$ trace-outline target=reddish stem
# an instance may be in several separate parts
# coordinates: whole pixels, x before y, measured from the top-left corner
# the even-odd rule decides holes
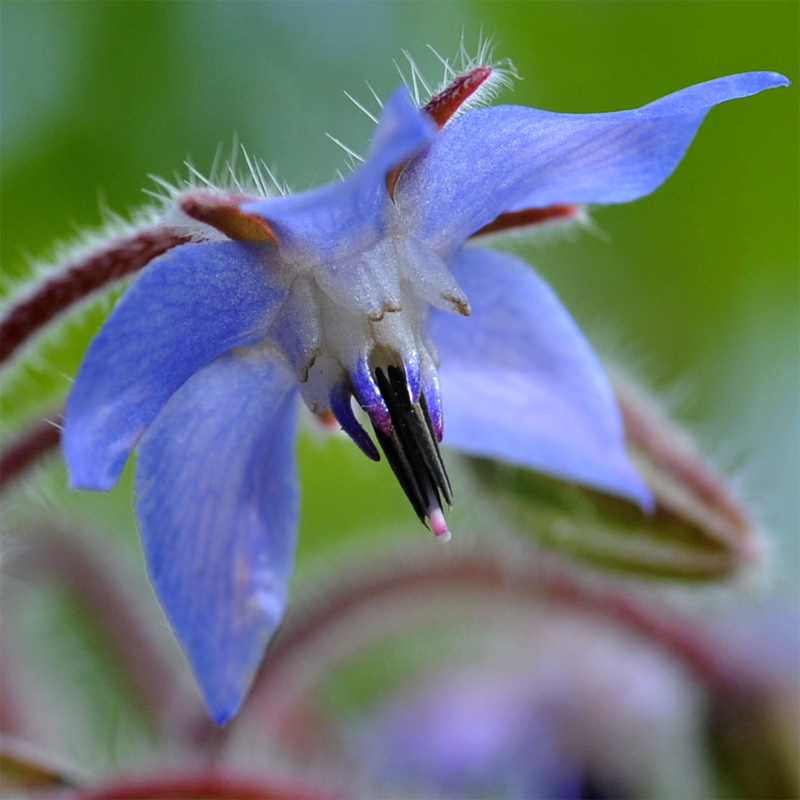
[[[118,780],[99,787],[73,790],[57,796],[66,800],[166,800],[265,800],[334,800],[334,795],[315,786],[282,780],[263,778],[248,778],[233,774],[216,771],[201,771],[182,774],[158,775]]]
[[[33,293],[12,307],[0,324],[0,363],[4,363],[32,336],[72,305],[109,283],[144,268],[150,261],[173,247],[189,242],[190,238],[162,226],[155,226],[128,237],[113,240],[106,246],[73,263],[38,286]]]
[[[745,534],[752,526],[743,510],[732,501],[729,488],[722,486],[718,478],[705,468],[686,443],[663,435],[663,420],[657,419],[629,402],[625,395],[617,397],[627,433],[633,445],[641,448],[662,468],[679,479],[684,486],[691,486],[700,499],[724,513],[734,528]]]
[[[26,529],[19,538],[17,553],[7,559],[6,573],[27,583],[35,579],[56,580],[75,593],[93,614],[128,677],[144,708],[168,736],[183,738],[187,727],[187,720],[194,720],[201,712],[200,700],[182,691],[177,670],[162,648],[162,644],[152,633],[151,610],[140,606],[137,586],[129,584],[125,575],[101,548],[72,533],[68,534],[43,526]],[[9,581],[9,589],[17,584]]]
[[[9,447],[4,447],[0,456],[0,489],[4,488],[9,481],[18,476],[32,465],[40,458],[59,445],[61,432],[59,425],[62,416],[61,411],[57,411],[34,423],[28,428]]]

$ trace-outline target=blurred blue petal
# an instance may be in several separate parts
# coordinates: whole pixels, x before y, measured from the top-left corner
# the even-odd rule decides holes
[[[204,364],[232,347],[251,344],[262,338],[286,291],[268,281],[271,252],[269,245],[233,242],[209,243],[181,245],[152,262],[127,291],[89,347],[69,397],[66,410],[63,449],[74,487],[103,490],[115,484],[133,447],[173,393]]]
[[[724,77],[683,89],[637,109],[610,113],[564,114],[517,106],[503,106],[473,111],[450,123],[421,155],[408,166],[396,189],[396,201],[401,213],[409,218],[418,235],[441,253],[448,252],[504,211],[562,203],[619,203],[633,200],[655,190],[675,170],[709,109],[716,104],[790,83],[784,76],[771,72],[754,72]]]
[[[522,261],[510,255],[472,247],[461,249],[452,262],[454,275],[470,298],[473,314],[467,319],[432,310],[430,331],[441,356],[440,376],[445,414],[444,443],[476,455],[501,459],[631,498],[646,507],[652,506],[652,496],[629,462],[625,452],[621,420],[610,385],[591,348],[551,289]]]
[[[221,724],[238,710],[267,644],[283,616],[294,555],[298,518],[298,483],[295,453],[297,396],[295,377],[271,355],[233,353],[223,355],[200,370],[176,392],[143,438],[139,448],[136,507],[152,582],[160,601],[191,662],[213,718]]]
[[[571,800],[582,797],[585,754],[569,751],[569,742],[563,731],[568,710],[561,696],[548,698],[549,702],[533,697],[531,687],[517,675],[489,672],[472,674],[464,670],[436,684],[432,681],[411,686],[401,698],[380,711],[377,720],[367,727],[361,749],[373,770],[388,784],[400,786],[412,796],[450,798],[481,797]]]

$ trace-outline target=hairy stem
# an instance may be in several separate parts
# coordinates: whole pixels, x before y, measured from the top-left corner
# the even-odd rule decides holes
[[[155,258],[175,246],[189,242],[191,238],[161,225],[141,229],[128,237],[117,237],[77,258],[41,282],[29,293],[12,304],[0,323],[0,364],[6,363],[18,349],[70,307],[110,283],[142,269]]]

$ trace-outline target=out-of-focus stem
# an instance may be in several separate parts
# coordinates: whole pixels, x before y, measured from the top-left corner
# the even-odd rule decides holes
[[[56,411],[33,423],[8,445],[3,447],[0,457],[0,490],[4,489],[9,482],[23,473],[40,459],[59,445],[61,432],[60,423],[62,415],[61,411]]]
[[[154,775],[117,780],[98,787],[78,789],[58,795],[61,800],[162,800],[167,797],[173,800],[334,800],[335,795],[309,784],[261,777],[249,778],[236,774],[219,770],[209,771],[198,770],[177,774]]]
[[[154,637],[145,609],[139,609],[138,593],[134,587],[129,587],[124,574],[103,552],[102,548],[92,547],[83,537],[39,525],[21,533],[13,556],[7,557],[5,571],[8,576],[28,582],[42,578],[59,582],[75,593],[92,613],[110,645],[115,651],[143,705],[167,736],[182,737],[187,729],[186,720],[196,718],[201,709],[200,700],[182,691],[177,669]]]
[[[368,569],[317,595],[309,605],[290,614],[267,652],[240,719],[266,720],[280,728],[282,714],[291,713],[299,687],[296,665],[314,663],[314,674],[386,635],[385,614],[372,625],[368,623],[370,608],[402,607],[428,596],[474,597],[478,592],[491,600],[554,602],[584,614],[598,616],[627,628],[664,649],[690,669],[715,697],[757,691],[759,686],[749,671],[715,644],[699,626],[664,607],[619,588],[620,584],[597,584],[566,568],[542,567],[539,553],[509,554],[493,549],[479,548],[439,555],[426,551],[423,559],[382,559],[383,568],[373,562]],[[233,734],[241,720],[234,720],[222,734]],[[336,652],[327,652],[324,643],[336,641]],[[316,654],[313,659],[301,659],[302,653],[312,651]],[[335,630],[348,630],[351,635],[334,637]]]

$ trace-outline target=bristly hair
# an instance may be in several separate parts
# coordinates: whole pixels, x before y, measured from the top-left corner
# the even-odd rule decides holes
[[[229,158],[224,156],[222,147],[218,148],[210,170],[207,176],[202,173],[188,160],[184,162],[188,172],[188,177],[174,176],[174,183],[153,175],[148,176],[160,187],[160,191],[144,191],[162,203],[172,204],[178,196],[186,192],[201,189],[214,193],[227,194],[233,193],[263,198],[267,198],[277,194],[283,196],[290,193],[289,187],[279,183],[272,169],[262,160],[256,162],[234,136]],[[239,170],[238,159],[240,153],[244,159],[246,167],[245,171]]]
[[[224,156],[222,147],[218,148],[209,173],[205,175],[188,160],[184,162],[188,172],[186,177],[175,175],[172,181],[150,174],[150,178],[157,186],[156,190],[143,190],[161,206],[161,218],[164,223],[201,239],[220,239],[219,232],[187,216],[181,209],[181,202],[186,196],[201,190],[206,194],[221,195],[239,195],[254,199],[288,195],[292,193],[288,185],[280,183],[272,169],[262,160],[257,160],[234,138],[230,156]],[[246,167],[243,171],[237,166],[240,153]]]
[[[219,148],[207,177],[187,161],[185,177],[175,177],[172,182],[152,175],[156,190],[144,190],[153,200],[125,218],[101,204],[101,225],[81,230],[73,240],[55,244],[45,258],[29,258],[18,276],[5,275],[0,305],[0,320],[8,324],[16,312],[47,292],[56,292],[62,300],[74,290],[75,297],[65,301],[64,307],[42,321],[40,329],[28,333],[20,343],[11,345],[13,355],[3,353],[4,383],[8,394],[30,367],[52,372],[52,365],[47,365],[40,345],[47,347],[61,338],[78,312],[96,307],[104,317],[134,273],[146,263],[137,263],[150,251],[157,257],[161,243],[168,247],[187,241],[223,240],[227,238],[213,227],[191,218],[180,207],[184,199],[194,193],[254,199],[289,193],[288,187],[280,185],[268,165],[254,160],[235,140],[229,157]],[[238,171],[236,160],[241,150],[247,171]],[[101,273],[108,276],[104,281],[97,277]]]
[[[429,45],[430,50],[443,66],[443,77],[434,85],[427,80],[409,51],[403,50],[403,54],[408,63],[406,69],[411,71],[407,76],[402,65],[394,62],[402,81],[409,89],[415,104],[419,108],[424,108],[432,98],[444,91],[456,80],[482,67],[489,67],[490,73],[482,83],[461,105],[451,118],[456,117],[468,110],[489,105],[503,88],[510,88],[519,76],[510,59],[494,60],[494,51],[496,44],[491,37],[480,35],[476,55],[470,56],[463,31],[456,56],[451,60],[446,59],[436,49]],[[377,107],[375,113],[348,92],[344,92],[346,97],[376,125],[383,106],[382,100],[368,81],[366,84]],[[349,167],[354,170],[364,159],[355,151],[330,134],[325,134],[347,154]]]
[[[510,88],[519,76],[510,59],[494,60],[494,52],[496,44],[491,37],[480,36],[476,55],[471,56],[465,42],[463,31],[456,57],[451,61],[442,56],[436,49],[429,45],[430,50],[443,66],[444,74],[437,86],[432,88],[409,52],[403,51],[410,70],[410,80],[405,74],[400,65],[396,63],[397,69],[403,81],[411,92],[417,106],[423,108],[431,98],[445,90],[454,80],[481,67],[489,67],[491,71],[490,75],[483,83],[461,106],[455,116],[474,108],[488,105],[503,88]]]
[[[215,194],[238,194],[256,198],[290,194],[289,187],[279,183],[272,170],[262,161],[255,161],[235,139],[230,156],[226,158],[222,146],[218,149],[208,175],[201,173],[190,161],[186,160],[187,175],[183,177],[175,175],[172,181],[153,175],[149,176],[158,188],[142,190],[156,202],[131,212],[128,219],[102,205],[100,209],[102,220],[98,227],[80,230],[75,238],[68,242],[55,243],[47,257],[28,259],[28,267],[19,278],[6,279],[4,297],[0,302],[0,312],[24,296],[66,264],[84,261],[116,240],[134,236],[141,231],[158,226],[185,229],[187,233],[200,239],[218,238],[219,233],[210,229],[197,230],[200,224],[180,212],[179,202],[186,194],[200,189]],[[237,158],[241,151],[247,170],[238,169]]]
[[[189,217],[181,208],[182,201],[189,195],[198,191],[211,194],[247,196],[252,199],[291,194],[289,187],[279,182],[267,164],[254,158],[235,140],[229,157],[222,148],[218,149],[209,173],[204,175],[189,161],[185,162],[187,175],[173,177],[172,181],[153,175],[154,189],[144,191],[155,201],[130,214],[128,219],[101,207],[102,223],[95,229],[82,230],[73,242],[57,244],[45,259],[29,259],[28,267],[19,278],[7,280],[0,301],[0,314],[39,290],[41,286],[66,268],[89,260],[118,242],[146,235],[155,230],[168,230],[196,241],[221,239],[225,236],[210,226]],[[430,48],[445,69],[441,80],[433,89],[409,53],[404,51],[410,70],[409,80],[397,66],[416,103],[420,108],[460,76],[481,67],[491,67],[491,73],[477,90],[463,104],[457,113],[489,102],[500,89],[511,84],[518,74],[509,60],[493,61],[494,44],[490,38],[480,37],[476,54],[470,57],[463,32],[456,56],[449,61]],[[356,152],[330,136],[348,155],[351,168],[355,168],[361,159]],[[379,117],[348,94],[355,105],[374,121]],[[84,299],[90,302],[106,290],[100,288]],[[367,84],[379,109],[383,106],[376,92]],[[238,170],[237,157],[244,158],[245,170]]]

